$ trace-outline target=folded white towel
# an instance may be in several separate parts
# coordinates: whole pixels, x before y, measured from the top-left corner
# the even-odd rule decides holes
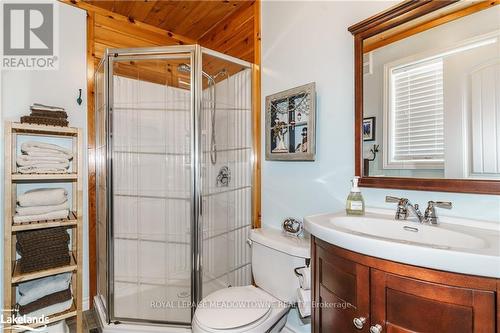
[[[37,156],[23,155],[19,155],[16,160],[18,166],[28,166],[48,163],[51,164],[62,164],[62,166],[69,167],[69,161],[68,159],[64,157],[54,156]]]
[[[34,206],[27,207],[23,207],[17,206],[16,209],[17,215],[23,216],[44,214],[57,211],[69,209],[68,201],[65,201],[64,203],[57,205]]]
[[[63,153],[68,155],[72,155],[72,151],[69,149],[59,146],[59,145],[42,142],[36,141],[26,141],[28,142],[24,142],[21,146],[21,151],[23,152],[36,151],[49,151],[47,152],[53,151]]]
[[[36,157],[56,157],[63,158],[68,160],[72,160],[72,155],[67,154],[60,152],[49,150],[32,150],[23,153],[27,156]]]
[[[298,300],[297,302],[298,308],[300,313],[303,318],[307,317],[311,315],[311,291],[309,290],[305,290],[301,288],[298,288],[297,291]]]
[[[13,218],[13,222],[16,223],[20,223],[31,222],[40,221],[51,220],[62,219],[67,218],[69,214],[69,209],[64,209],[66,210],[60,210],[47,213],[43,214],[31,215],[23,215],[15,214]]]
[[[300,286],[302,289],[307,290],[311,289],[311,274],[310,267],[304,267],[299,269],[298,268],[297,272],[299,275],[298,277]]]
[[[37,188],[39,189],[30,190],[22,194],[17,197],[18,204],[22,207],[35,206],[56,205],[64,203],[67,199],[67,191],[63,188]]]
[[[72,275],[71,271],[67,273],[64,273],[46,277],[21,283],[18,286],[18,297],[17,302],[21,305],[25,305],[35,301],[45,296],[68,289],[71,279]]]
[[[73,298],[70,299],[70,300],[52,305],[32,312],[27,314],[26,313],[26,317],[41,317],[42,315],[49,316],[62,312],[66,311],[70,309],[73,303]]]
[[[30,107],[30,109],[42,110],[55,111],[65,111],[65,109],[61,107],[46,105],[38,103],[33,103]]]
[[[17,168],[17,172],[24,174],[60,174],[69,173],[69,169],[52,164],[51,165],[47,164],[43,165],[33,166],[27,166],[19,167]]]

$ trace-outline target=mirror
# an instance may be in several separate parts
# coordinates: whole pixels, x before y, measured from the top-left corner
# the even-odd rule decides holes
[[[421,14],[414,14],[414,18],[372,35],[364,31],[365,36],[361,40],[362,73],[356,79],[362,78],[362,119],[358,119],[357,124],[362,123],[359,165],[363,177],[390,177],[426,179],[494,180],[500,182],[500,7],[480,2],[460,2]],[[482,8],[470,9],[481,4]]]

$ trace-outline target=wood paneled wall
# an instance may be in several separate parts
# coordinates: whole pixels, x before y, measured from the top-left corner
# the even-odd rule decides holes
[[[254,63],[253,77],[254,125],[254,181],[253,204],[254,227],[260,227],[260,103],[260,1],[245,1],[230,15],[212,27],[196,40],[138,21],[131,17],[124,16],[79,0],[59,0],[64,3],[75,6],[87,11],[87,44],[88,136],[89,176],[89,210],[88,214],[89,226],[89,296],[91,301],[96,294],[97,286],[97,259],[96,228],[95,147],[94,78],[94,74],[106,48],[121,48],[193,44],[197,43],[208,48]]]

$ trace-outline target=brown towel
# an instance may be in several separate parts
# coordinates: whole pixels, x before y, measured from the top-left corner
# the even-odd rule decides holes
[[[20,271],[22,273],[28,273],[48,269],[69,265],[71,260],[69,253],[61,254],[57,256],[50,256],[43,258],[37,258],[38,261],[32,260],[26,259],[28,258],[23,258],[19,259]]]
[[[55,304],[65,302],[72,298],[71,287],[68,287],[68,289],[51,294],[43,297],[37,300],[27,304],[23,306],[19,306],[19,314],[22,315],[30,313],[41,309]]]
[[[67,113],[64,111],[58,111],[40,110],[32,107],[31,110],[31,116],[39,117],[52,118],[58,119],[61,118],[67,119]]]
[[[30,240],[29,242],[19,241],[17,242],[16,247],[17,251],[22,255],[27,255],[41,253],[48,253],[53,251],[51,250],[57,250],[67,248],[69,243],[69,234],[59,236],[39,238],[38,242]]]
[[[56,126],[67,127],[69,123],[66,119],[60,118],[43,117],[37,116],[22,116],[21,119],[21,123],[26,123],[44,125]]]
[[[70,263],[70,258],[68,246],[70,237],[66,231],[68,227],[59,227],[37,230],[18,232],[17,239],[16,248],[21,256],[19,260],[19,265],[21,273],[25,273],[67,265]]]
[[[67,232],[66,233],[67,227],[59,227],[55,228],[51,228],[29,231],[17,232],[17,242],[16,247],[18,251],[27,252],[42,250],[46,249],[48,245],[49,246],[67,244],[69,243],[69,236]]]

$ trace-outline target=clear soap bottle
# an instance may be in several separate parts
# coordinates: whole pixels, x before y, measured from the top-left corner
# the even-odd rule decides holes
[[[348,215],[361,216],[365,214],[365,205],[363,197],[360,190],[358,186],[359,177],[355,176],[352,181],[352,187],[346,202],[346,214]]]

